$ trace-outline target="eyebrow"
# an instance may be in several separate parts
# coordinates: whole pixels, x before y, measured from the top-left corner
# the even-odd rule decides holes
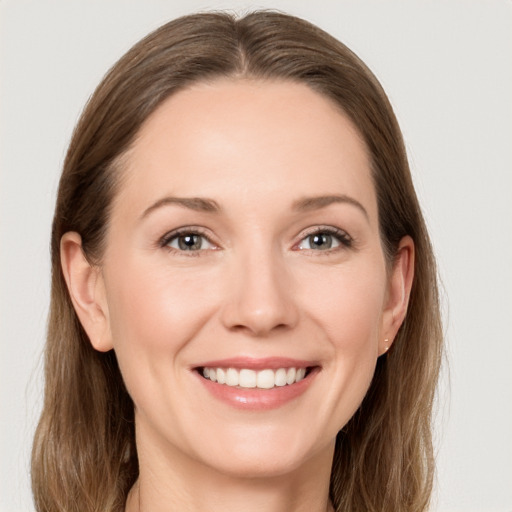
[[[160,199],[143,211],[141,218],[142,219],[146,217],[155,210],[164,206],[172,205],[176,205],[196,211],[203,212],[216,213],[220,212],[221,209],[217,202],[211,199],[201,198],[196,197],[186,198],[168,196]]]
[[[196,197],[187,198],[168,196],[160,199],[146,209],[142,214],[141,219],[146,217],[155,210],[164,206],[172,205],[176,205],[196,211],[211,213],[218,213],[222,210],[216,200]],[[307,197],[296,200],[292,206],[293,210],[304,212],[321,209],[335,203],[349,204],[359,209],[369,221],[369,216],[367,211],[361,203],[355,199],[347,195],[327,195],[323,196]]]
[[[347,204],[354,206],[361,211],[369,221],[369,216],[367,211],[361,203],[352,197],[347,195],[327,195],[325,196],[306,197],[298,200],[293,203],[293,209],[302,212],[315,210],[327,207],[332,204],[340,203]]]

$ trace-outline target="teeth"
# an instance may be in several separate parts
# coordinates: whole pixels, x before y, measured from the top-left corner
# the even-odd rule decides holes
[[[275,376],[275,385],[281,387],[287,384],[287,373],[286,369],[282,368],[276,371]]]
[[[257,377],[257,387],[264,389],[272,389],[275,385],[275,374],[273,370],[268,369],[258,372]]]
[[[249,388],[270,389],[287,385],[291,385],[304,379],[306,374],[306,368],[280,368],[276,370],[268,369],[257,371],[249,369],[243,369],[239,370],[232,368],[205,368],[203,368],[203,375],[206,379],[233,387]]]
[[[242,369],[239,373],[240,376],[237,383],[240,387],[249,388],[255,388],[257,385],[257,375],[254,370],[246,369]],[[233,372],[238,374],[238,371],[234,369],[231,369]]]
[[[238,386],[239,384],[239,375],[237,371],[231,368],[229,368],[226,373],[226,377],[225,382],[228,386]],[[219,370],[223,371],[220,369],[216,371],[218,372]]]
[[[222,384],[226,383],[226,374],[224,370],[222,369],[220,367],[216,373],[216,379],[218,383]]]
[[[289,385],[295,382],[296,373],[296,369],[295,368],[291,368],[287,370],[286,383]]]

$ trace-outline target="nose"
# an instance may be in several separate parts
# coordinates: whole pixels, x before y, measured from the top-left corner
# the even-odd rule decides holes
[[[222,321],[225,327],[232,331],[241,331],[255,337],[266,337],[275,332],[291,329],[296,325],[299,317],[299,312],[293,297],[293,285],[291,277],[280,258],[270,254],[253,254],[242,257],[236,265],[230,269],[230,290],[222,311]]]

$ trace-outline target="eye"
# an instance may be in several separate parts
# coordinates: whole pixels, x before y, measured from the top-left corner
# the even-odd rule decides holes
[[[343,246],[350,247],[352,242],[351,237],[342,230],[321,228],[303,238],[296,247],[300,250],[306,250],[325,251],[337,248]]]
[[[217,248],[206,236],[200,233],[192,231],[182,231],[178,233],[171,233],[164,238],[161,245],[178,251],[185,251],[194,252],[202,250],[209,250]]]

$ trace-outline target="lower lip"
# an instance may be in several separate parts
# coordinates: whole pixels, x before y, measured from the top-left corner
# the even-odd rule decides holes
[[[196,371],[197,376],[209,392],[216,398],[233,407],[244,410],[264,411],[278,408],[300,397],[310,386],[318,372],[318,368],[314,368],[309,372],[305,378],[298,382],[293,384],[269,389],[247,388],[234,387],[223,384],[219,384],[203,377]]]

